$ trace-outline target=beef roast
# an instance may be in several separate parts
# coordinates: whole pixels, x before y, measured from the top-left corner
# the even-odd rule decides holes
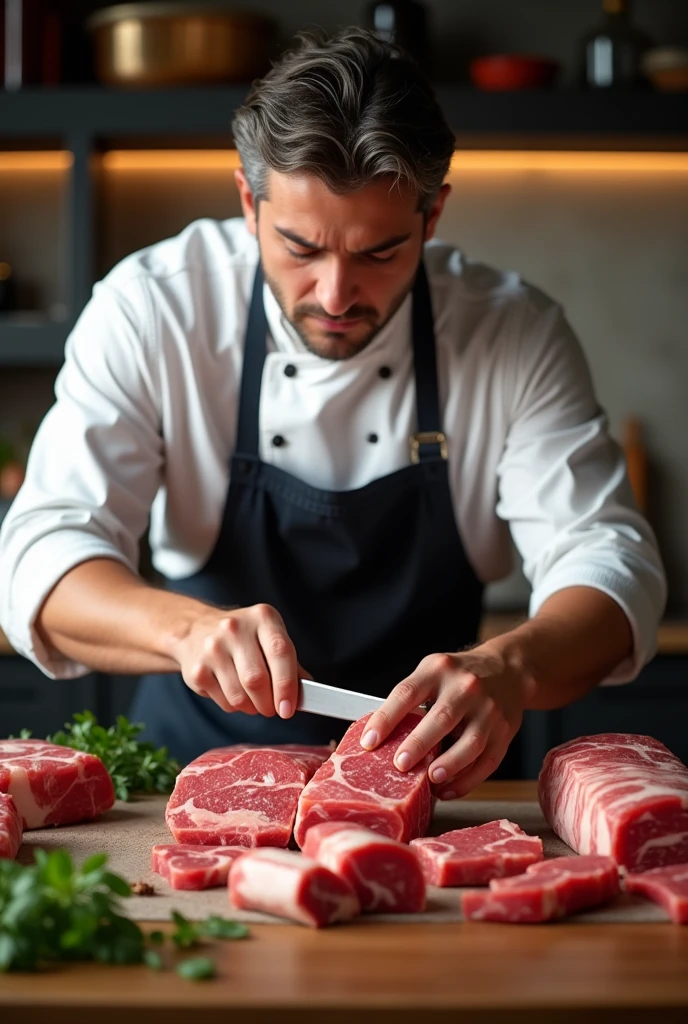
[[[162,844],[152,847],[152,869],[163,877],[174,890],[202,890],[226,885],[232,864],[240,856],[246,853],[246,847],[234,846],[206,847],[189,844]]]
[[[71,824],[93,819],[113,806],[116,797],[113,783],[102,761],[95,755],[35,739],[21,740],[0,740],[0,792],[10,793],[26,830],[46,826]]]
[[[357,893],[362,910],[390,913],[414,913],[424,910],[426,901],[426,885],[419,862],[410,847],[359,825],[343,822],[324,822],[310,828],[306,834],[303,850],[304,855],[315,860],[349,882]]]
[[[351,919],[360,913],[360,905],[357,896],[349,883],[323,866],[297,852],[277,849],[261,849],[247,852],[234,865],[229,878],[230,901],[238,909],[256,910],[286,918],[315,928]]]
[[[624,886],[628,892],[639,894],[659,904],[667,911],[674,922],[688,925],[688,863],[684,863],[655,868],[642,873],[626,875]]]
[[[609,855],[630,871],[641,871],[660,866],[688,861],[688,768],[657,739],[639,735],[607,733],[573,739],[547,752],[539,778],[539,799],[544,814],[554,831],[573,849],[580,853]]]
[[[178,776],[166,808],[165,821],[176,841],[183,844],[255,847],[266,846],[286,847],[290,839],[300,794],[315,771],[332,753],[328,747],[307,747],[292,745],[265,747],[238,745],[210,750],[188,764]]]
[[[454,830],[435,837],[420,838],[412,841],[411,846],[418,857],[427,882],[440,887],[475,885],[485,885],[492,879],[520,874],[531,864],[543,859],[542,839],[528,835],[516,824],[503,818],[482,825]]]
[[[295,827],[295,840],[302,848],[308,829],[322,821],[345,821],[357,823],[396,840],[406,842],[426,833],[432,814],[434,802],[427,773],[428,767],[437,754],[437,748],[424,757],[420,763],[407,772],[401,772],[392,763],[397,748],[418,723],[419,715],[412,713],[407,715],[380,746],[372,751],[365,750],[359,743],[371,715],[365,716],[351,725],[327,762],[320,767],[300,797]]]
[[[21,845],[23,831],[21,818],[17,810],[12,797],[4,793],[0,793],[0,858],[15,859]]]
[[[559,918],[607,902],[619,892],[618,866],[612,858],[599,856],[567,856],[542,861],[530,865],[522,875],[491,880],[488,890],[466,890],[461,895],[461,903],[464,916],[470,920],[522,923],[537,923]]]

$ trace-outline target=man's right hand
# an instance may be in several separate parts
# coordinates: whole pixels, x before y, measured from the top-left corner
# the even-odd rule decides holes
[[[207,613],[194,618],[184,636],[179,638],[170,652],[178,662],[182,676],[187,686],[201,696],[207,696],[228,712],[240,711],[252,715],[258,713],[271,718],[276,713],[283,718],[290,718],[296,708],[299,676],[307,675],[298,664],[296,652],[279,612],[268,604],[259,604],[229,611],[208,608]]]

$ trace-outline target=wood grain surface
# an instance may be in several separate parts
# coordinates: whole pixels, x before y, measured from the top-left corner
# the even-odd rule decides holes
[[[207,952],[217,961],[218,978],[205,982],[187,982],[168,970],[158,973],[142,967],[109,968],[92,965],[63,966],[38,975],[0,975],[0,1022],[10,1024],[196,1024],[346,1024],[392,1023],[528,1024],[590,1022],[668,1024],[688,1021],[688,928],[672,924],[572,924],[565,922],[531,926],[467,923],[440,925],[347,925],[317,932],[291,925],[252,926],[250,938],[241,942],[212,944]],[[471,796],[483,800],[533,800],[535,782],[485,782]],[[176,956],[168,954],[167,966],[172,967]]]

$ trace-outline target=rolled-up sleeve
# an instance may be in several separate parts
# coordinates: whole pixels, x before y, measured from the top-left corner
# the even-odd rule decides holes
[[[160,484],[163,460],[155,355],[151,341],[145,293],[135,278],[127,285],[126,294],[100,282],[67,340],[65,362],[56,381],[56,402],[43,420],[31,449],[25,482],[13,503],[0,531],[0,622],[14,648],[37,664],[49,676],[66,678],[86,673],[88,667],[67,659],[43,645],[34,626],[44,600],[66,572],[88,559],[104,557],[118,560],[138,571],[139,541],[147,525],[152,501]]]
[[[607,420],[596,399],[584,353],[558,306],[541,307],[533,298],[525,306],[513,371],[511,423],[498,471],[499,498],[497,514],[509,523],[512,536],[523,559],[523,570],[532,587],[530,613],[532,617],[552,594],[570,586],[590,586],[606,593],[620,604],[631,624],[635,649],[604,682],[619,683],[631,681],[656,651],[657,628],[666,603],[666,580],[654,532],[635,505],[620,447],[609,434]]]

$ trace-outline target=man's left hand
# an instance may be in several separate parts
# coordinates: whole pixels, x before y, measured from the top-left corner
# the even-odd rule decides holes
[[[433,703],[429,711],[399,747],[395,756],[395,764],[400,771],[408,771],[448,735],[456,742],[431,763],[427,772],[441,800],[464,796],[492,773],[503,759],[510,742],[520,727],[526,702],[526,673],[486,645],[468,651],[454,654],[432,654],[423,659],[416,670],[394,688],[380,709],[373,714],[361,742],[366,749],[375,749],[404,717],[426,701]]]

